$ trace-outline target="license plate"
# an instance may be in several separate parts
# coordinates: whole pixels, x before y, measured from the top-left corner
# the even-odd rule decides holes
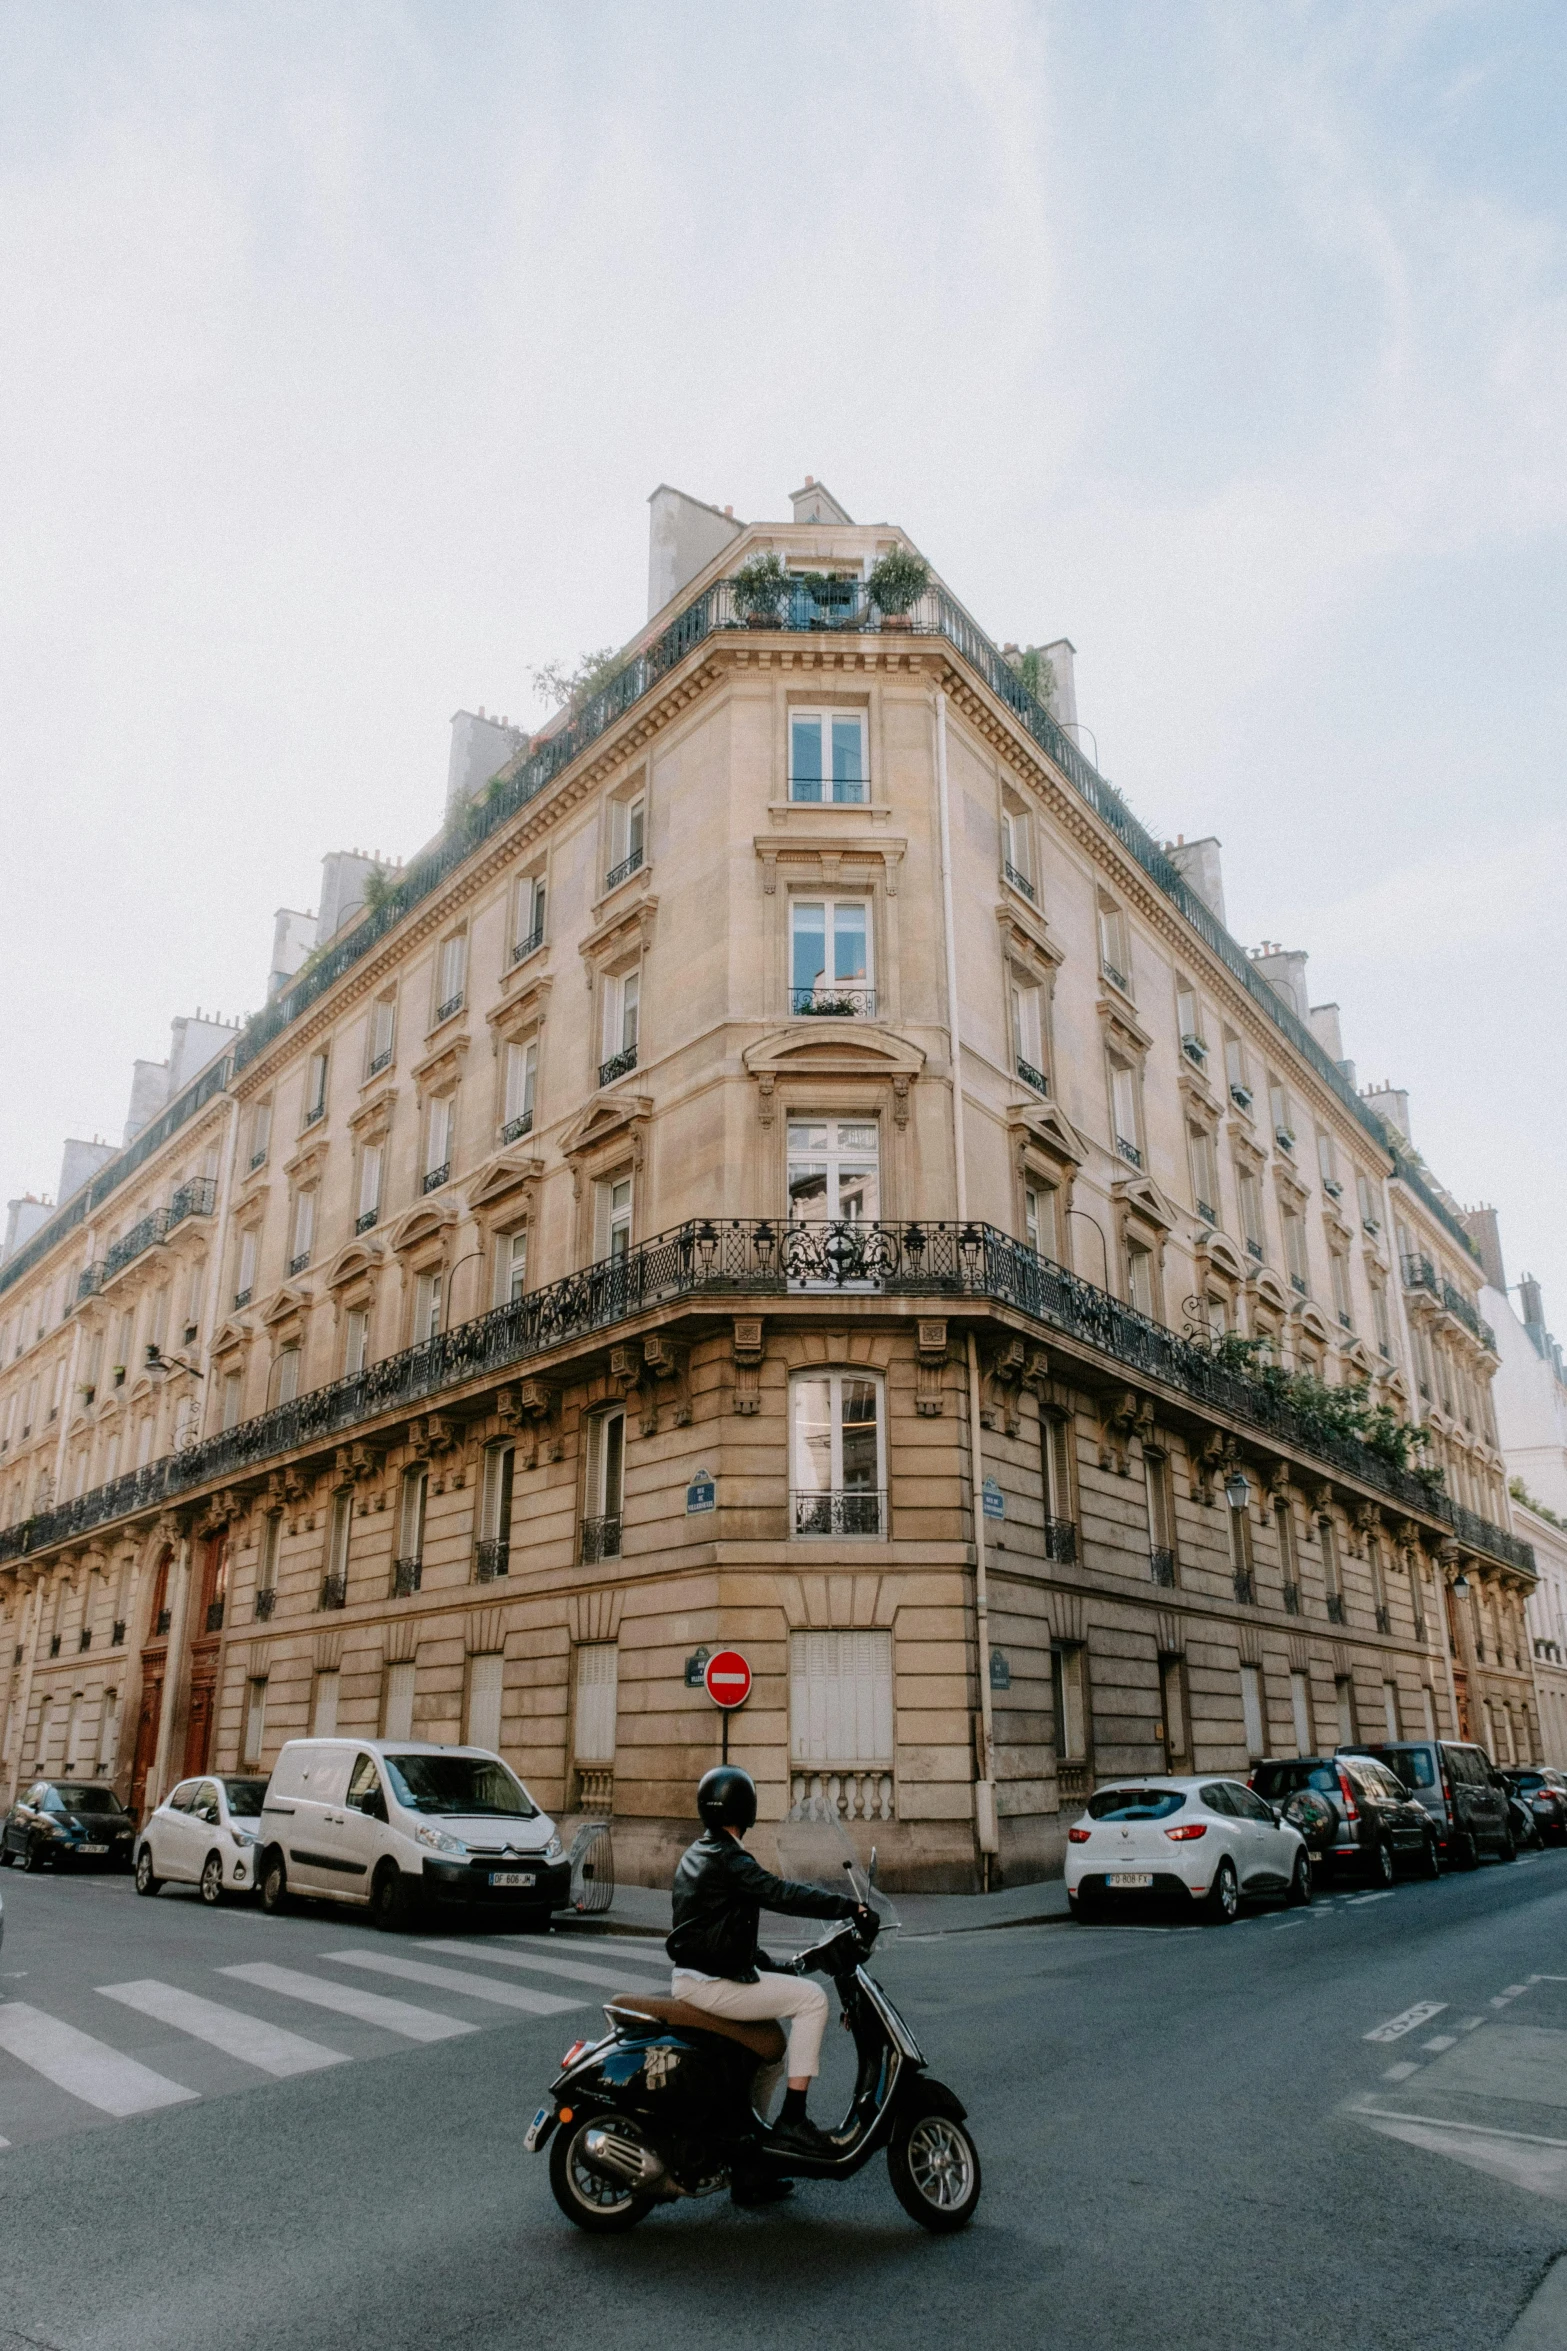
[[[1152,1873],[1122,1873],[1110,1874],[1107,1881],[1110,1889],[1121,1890],[1146,1889],[1152,1886]]]
[[[105,1855],[109,1849],[106,1843],[85,1843],[77,1849],[83,1853],[91,1855]]]
[[[531,1872],[490,1872],[489,1881],[492,1888],[525,1888],[534,1886],[536,1882],[535,1874]]]
[[[524,2142],[524,2151],[531,2153],[537,2151],[541,2132],[550,2117],[551,2109],[546,2105],[539,2109],[525,2135]]]

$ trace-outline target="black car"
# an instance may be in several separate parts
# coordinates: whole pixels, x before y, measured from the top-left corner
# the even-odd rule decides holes
[[[1443,1859],[1461,1868],[1473,1868],[1487,1850],[1506,1863],[1516,1859],[1517,1845],[1510,1817],[1508,1791],[1482,1748],[1468,1742],[1430,1740],[1371,1743],[1338,1752],[1373,1757],[1395,1773],[1411,1797],[1423,1807],[1435,1828]]]
[[[1264,1760],[1255,1767],[1249,1783],[1265,1801],[1278,1808],[1307,1841],[1315,1868],[1323,1878],[1350,1873],[1365,1874],[1377,1885],[1390,1887],[1400,1865],[1434,1878],[1440,1871],[1440,1852],[1434,1826],[1424,1809],[1412,1800],[1396,1775],[1380,1762],[1341,1750],[1337,1755]]]
[[[1542,1843],[1567,1843],[1567,1775],[1552,1767],[1505,1769],[1500,1776],[1512,1794],[1515,1804],[1521,1803],[1527,1807]]]
[[[108,1785],[64,1780],[38,1780],[11,1807],[0,1830],[0,1866],[20,1865],[25,1871],[37,1871],[48,1863],[57,1868],[93,1862],[112,1869],[130,1869],[135,1822]]]

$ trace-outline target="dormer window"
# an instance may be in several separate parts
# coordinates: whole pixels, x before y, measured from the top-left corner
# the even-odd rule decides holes
[[[789,796],[792,801],[811,804],[829,803],[861,805],[867,800],[864,714],[858,712],[793,710],[790,714],[789,751]]]

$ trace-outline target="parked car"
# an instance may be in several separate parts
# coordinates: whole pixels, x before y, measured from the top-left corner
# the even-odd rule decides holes
[[[112,1869],[129,1869],[135,1825],[111,1787],[100,1783],[39,1779],[13,1803],[0,1830],[0,1865],[18,1864],[27,1871],[93,1862]]]
[[[1312,1872],[1308,1849],[1298,1830],[1240,1781],[1216,1777],[1139,1777],[1102,1786],[1090,1799],[1080,1821],[1069,1829],[1064,1876],[1074,1918],[1085,1923],[1103,1919],[1128,1899],[1160,1899],[1197,1907],[1208,1922],[1222,1925],[1234,1919],[1243,1900],[1270,1895],[1301,1905],[1311,1900]]]
[[[1282,1807],[1306,1837],[1316,1867],[1330,1875],[1362,1874],[1379,1886],[1390,1886],[1401,1864],[1433,1877],[1440,1871],[1440,1849],[1431,1817],[1411,1798],[1397,1775],[1379,1760],[1341,1750],[1336,1756],[1264,1760],[1255,1767],[1250,1784],[1264,1800]]]
[[[1507,1862],[1516,1857],[1516,1845],[1510,1822],[1506,1791],[1483,1749],[1470,1743],[1429,1740],[1357,1744],[1337,1751],[1341,1755],[1368,1755],[1386,1764],[1435,1822],[1442,1859],[1461,1868],[1474,1868],[1484,1850]]]
[[[1515,1807],[1520,1801],[1527,1805],[1542,1843],[1567,1843],[1567,1775],[1553,1767],[1505,1769],[1500,1775],[1512,1793]]]
[[[215,1906],[227,1892],[254,1891],[260,1844],[261,1810],[268,1782],[254,1776],[210,1776],[184,1781],[148,1816],[135,1843],[135,1889],[141,1896],[156,1896],[164,1882],[197,1884],[204,1902]]]
[[[296,1740],[284,1745],[273,1771],[262,1814],[261,1896],[264,1909],[275,1912],[291,1894],[368,1906],[374,1924],[390,1929],[410,1923],[423,1903],[512,1907],[540,1924],[571,1900],[571,1872],[553,1823],[499,1756],[476,1748],[406,1741]]]

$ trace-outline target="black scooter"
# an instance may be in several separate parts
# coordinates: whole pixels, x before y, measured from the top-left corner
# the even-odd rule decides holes
[[[629,1995],[606,2005],[607,2036],[572,2046],[525,2138],[530,2153],[549,2147],[551,2188],[563,2213],[585,2232],[605,2234],[630,2230],[658,2204],[711,2195],[729,2187],[733,2175],[847,2180],[885,2149],[893,2189],[907,2214],[933,2233],[952,2233],[971,2220],[981,2193],[980,2160],[958,2097],[925,2072],[925,2060],[906,2024],[867,1969],[875,1934],[845,1922],[789,1962],[789,1971],[829,1976],[857,2051],[857,2077],[849,2111],[831,2136],[834,2152],[823,2159],[773,2156],[751,2096],[758,2066],[783,2056],[783,2033],[776,2024],[725,2024],[666,1996]]]

